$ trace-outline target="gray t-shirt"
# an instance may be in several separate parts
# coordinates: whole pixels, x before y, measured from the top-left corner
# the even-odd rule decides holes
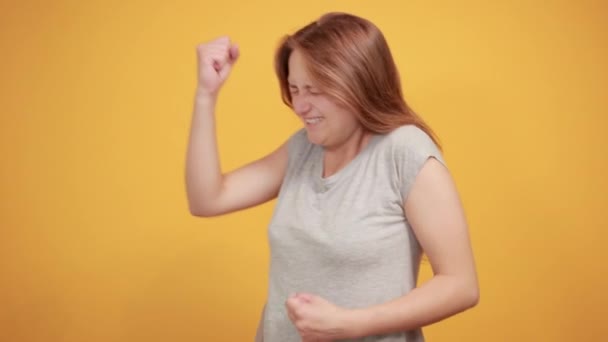
[[[416,286],[422,249],[404,215],[403,204],[416,176],[428,158],[433,157],[445,164],[440,152],[428,135],[416,126],[406,124],[385,135],[374,135],[360,153],[344,167],[329,177],[323,178],[323,147],[309,143],[304,128],[295,133],[288,142],[289,159],[287,170],[269,227],[270,265],[268,297],[264,314],[263,336],[265,342],[300,342],[300,336],[286,314],[285,302],[289,295],[298,292],[306,292],[320,296],[339,306],[347,308],[361,308],[387,302],[406,294]],[[388,335],[367,337],[356,341],[409,342],[425,341],[421,328],[412,331]]]

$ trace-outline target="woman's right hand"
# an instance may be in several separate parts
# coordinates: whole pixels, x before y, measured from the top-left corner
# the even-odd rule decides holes
[[[223,36],[197,46],[198,76],[198,84],[197,91],[203,95],[216,96],[220,88],[228,77],[233,65],[239,57],[239,51],[237,45],[233,44],[228,37]]]

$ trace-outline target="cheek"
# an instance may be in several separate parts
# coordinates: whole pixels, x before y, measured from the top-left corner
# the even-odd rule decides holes
[[[313,102],[316,107],[317,108],[324,114],[326,114],[332,117],[341,118],[345,117],[345,114],[349,114],[344,109],[328,100],[324,99],[320,99],[318,100]]]
[[[336,117],[340,120],[343,125],[352,126],[357,126],[358,124],[358,120],[355,116],[355,115],[349,112],[342,109],[342,110],[336,112]]]
[[[347,109],[341,106],[336,105],[335,103],[325,98],[321,97],[310,101],[312,102],[310,103],[323,115],[328,119],[333,122],[337,122],[341,127],[352,127],[357,126],[359,122],[355,115],[353,114]]]
[[[319,96],[311,97],[311,102],[312,102],[319,107],[323,108],[323,109],[331,111],[335,111],[340,108],[327,96],[325,95],[317,95]]]

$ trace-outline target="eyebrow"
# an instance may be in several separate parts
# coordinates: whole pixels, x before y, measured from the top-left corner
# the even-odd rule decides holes
[[[310,85],[306,85],[302,88],[306,89],[310,89],[317,88],[317,87]],[[291,88],[297,88],[297,86],[288,81],[288,86]]]

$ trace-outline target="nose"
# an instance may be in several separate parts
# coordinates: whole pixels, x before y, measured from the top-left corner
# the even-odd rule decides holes
[[[312,107],[310,103],[305,97],[301,96],[292,96],[292,103],[293,109],[295,113],[301,116],[307,113],[311,108]]]

